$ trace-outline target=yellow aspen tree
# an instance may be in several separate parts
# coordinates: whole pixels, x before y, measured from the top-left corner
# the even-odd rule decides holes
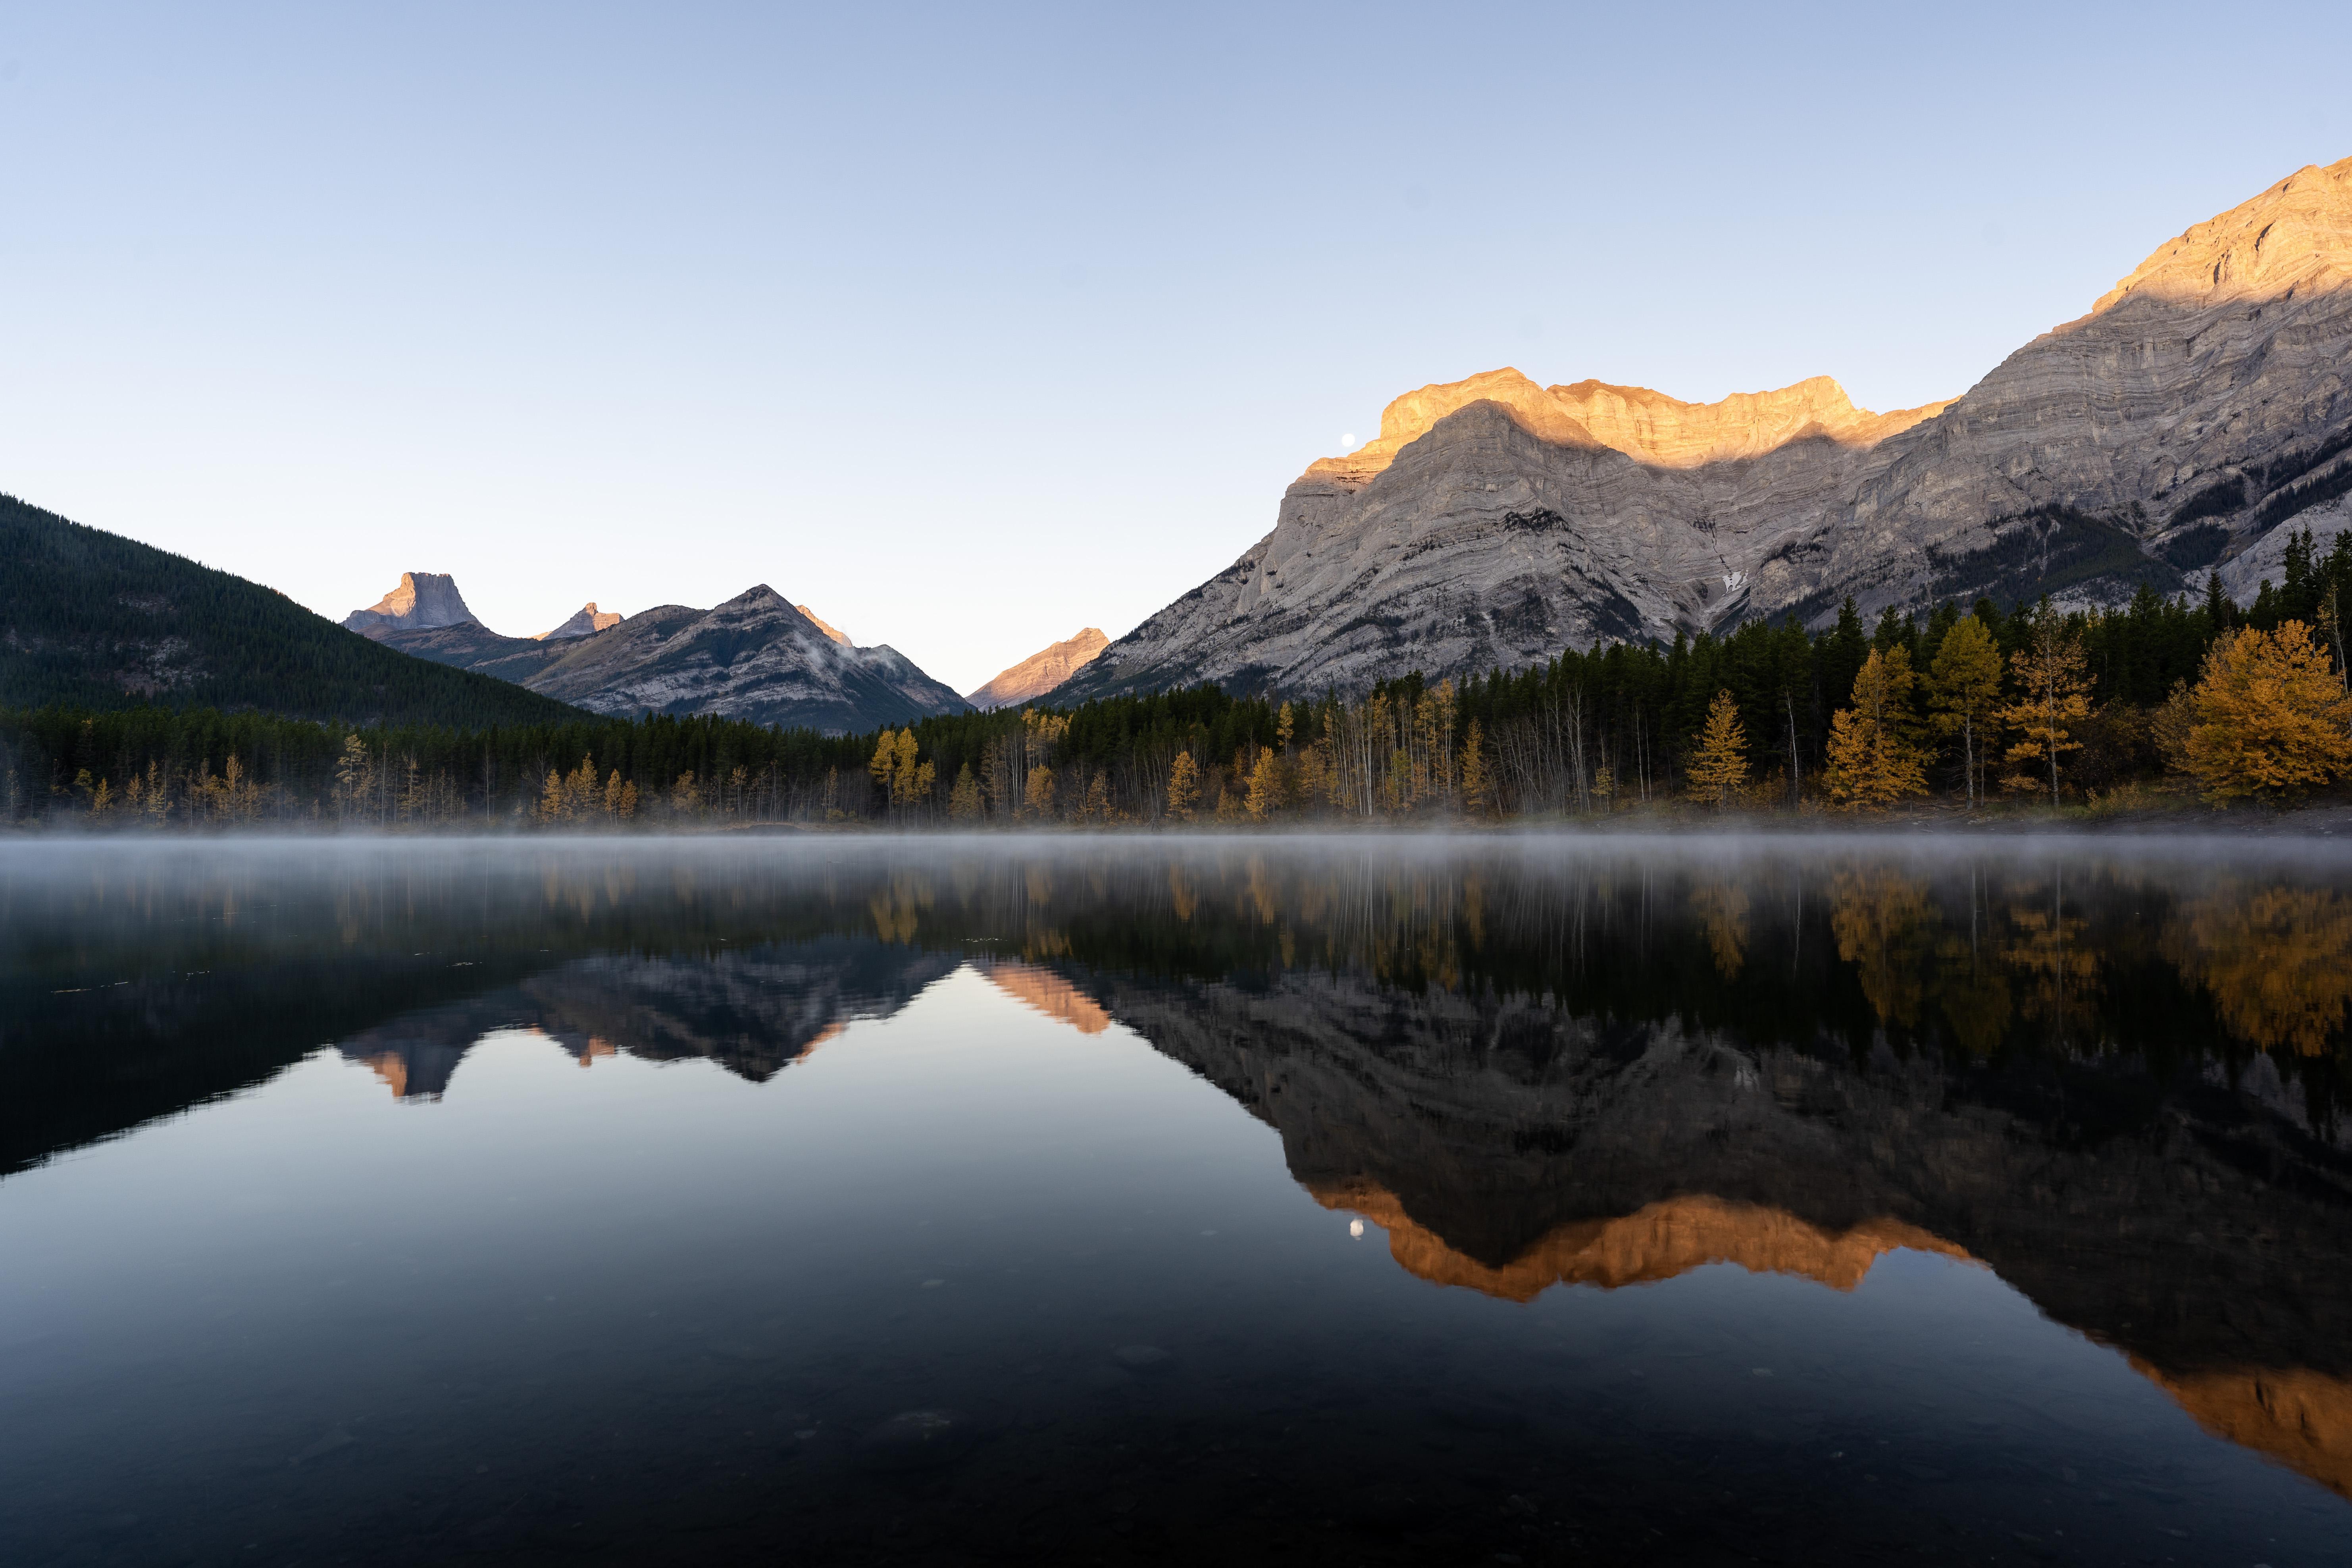
[[[2183,762],[2211,802],[2244,797],[2292,797],[2352,772],[2352,701],[2306,625],[2291,619],[2269,634],[2249,626],[2221,635],[2209,649],[2199,684],[2190,693]]]
[[[618,817],[621,796],[624,782],[620,771],[615,767],[605,783],[603,807],[608,816]]]
[[[1187,750],[1181,750],[1172,763],[1167,792],[1167,813],[1173,819],[1187,822],[1193,820],[1200,794],[1199,767]]]
[[[559,770],[551,768],[547,774],[538,809],[538,816],[543,822],[554,822],[562,820],[565,813],[566,804],[562,774]]]
[[[2013,764],[2036,764],[2036,773],[2021,771],[2003,779],[2004,786],[2017,791],[2048,789],[2053,805],[2059,799],[2059,760],[2063,753],[2080,749],[2080,742],[2071,739],[2070,727],[2088,717],[2090,680],[2083,650],[2061,615],[2045,601],[2033,616],[2028,645],[2012,655],[2011,671],[2020,697],[2001,710],[2000,717],[2020,738],[2007,749],[2005,759]]]
[[[633,819],[637,811],[639,804],[639,791],[633,781],[623,783],[618,800],[617,816],[625,822]]]
[[[1041,817],[1050,816],[1054,801],[1055,783],[1052,770],[1041,764],[1031,769],[1027,778],[1024,795],[1026,807],[1033,814]]]
[[[1906,649],[1897,647],[1882,654],[1874,647],[1856,677],[1852,692],[1852,706],[1833,715],[1827,747],[1826,787],[1832,799],[1854,808],[1882,809],[1905,796],[1927,793],[1921,757],[1906,735],[1905,703],[1914,680]]]
[[[1692,796],[1725,807],[1746,782],[1748,771],[1747,737],[1733,697],[1727,689],[1719,689],[1711,703],[1687,769]]]
[[[895,799],[898,748],[898,732],[886,726],[879,733],[876,749],[868,763],[869,773],[887,802]]]
[[[2003,669],[1997,646],[1983,622],[1972,615],[1963,616],[1947,633],[1929,668],[1929,700],[1937,731],[1961,740],[1965,794],[1971,806],[1980,798],[1985,732],[2000,704]]]
[[[1088,820],[1103,823],[1109,823],[1114,817],[1106,773],[1098,769],[1088,786],[1081,814]]]

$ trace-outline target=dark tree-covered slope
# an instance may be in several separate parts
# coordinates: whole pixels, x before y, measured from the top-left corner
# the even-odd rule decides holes
[[[146,703],[259,710],[309,718],[457,726],[551,722],[580,716],[569,706],[503,681],[411,657],[338,626],[265,586],[131,540],[76,523],[8,496],[0,495],[0,707],[63,705],[102,710]]]

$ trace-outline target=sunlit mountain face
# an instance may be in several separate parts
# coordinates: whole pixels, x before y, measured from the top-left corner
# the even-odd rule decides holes
[[[411,1561],[472,1542],[494,1559],[558,1550],[574,1529],[603,1551],[729,1558],[787,1521],[830,1560],[922,1560],[980,1540],[1049,1560],[1211,1552],[1407,1562],[1462,1550],[1538,1562],[1601,1551],[1666,1560],[2016,1550],[2018,1536],[2135,1552],[2187,1538],[2281,1563],[2352,1526],[2352,864],[2322,847],[2141,848],[2050,838],[1947,847],[1849,839],[1717,843],[1556,839],[1097,842],[76,847],[0,860],[0,1233],[4,1342],[53,1347],[0,1384],[0,1543],[45,1562],[124,1515],[99,1553],[147,1562],[163,1541]],[[389,1383],[367,1344],[424,1370]]]

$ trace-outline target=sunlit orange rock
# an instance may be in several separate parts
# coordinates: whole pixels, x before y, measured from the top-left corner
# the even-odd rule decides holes
[[[998,961],[982,971],[992,984],[1006,994],[1087,1035],[1102,1033],[1111,1023],[1110,1015],[1095,1001],[1053,971],[1014,961]]]
[[[2256,1451],[2348,1498],[2352,1498],[2352,1384],[2306,1369],[2250,1369],[2170,1375],[2134,1357],[2133,1368],[2163,1389],[2209,1432]]]
[[[1781,1210],[1701,1196],[1684,1196],[1654,1203],[1620,1218],[1577,1222],[1555,1228],[1507,1264],[1492,1268],[1461,1253],[1409,1217],[1393,1194],[1369,1180],[1333,1184],[1309,1184],[1307,1190],[1325,1207],[1359,1215],[1386,1230],[1392,1258],[1410,1273],[1427,1280],[1524,1303],[1555,1284],[1590,1285],[1606,1289],[1661,1281],[1706,1265],[1728,1262],[1752,1272],[1800,1275],[1842,1291],[1854,1289],[1881,1254],[1904,1247],[1969,1260],[1967,1251],[1919,1228],[1891,1218],[1870,1220],[1840,1233],[1827,1232]]]

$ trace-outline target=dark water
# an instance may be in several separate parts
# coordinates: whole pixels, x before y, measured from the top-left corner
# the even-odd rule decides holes
[[[2327,846],[1805,843],[908,841],[13,847],[0,851],[0,1563],[865,1562],[2352,1562],[2351,864]]]

